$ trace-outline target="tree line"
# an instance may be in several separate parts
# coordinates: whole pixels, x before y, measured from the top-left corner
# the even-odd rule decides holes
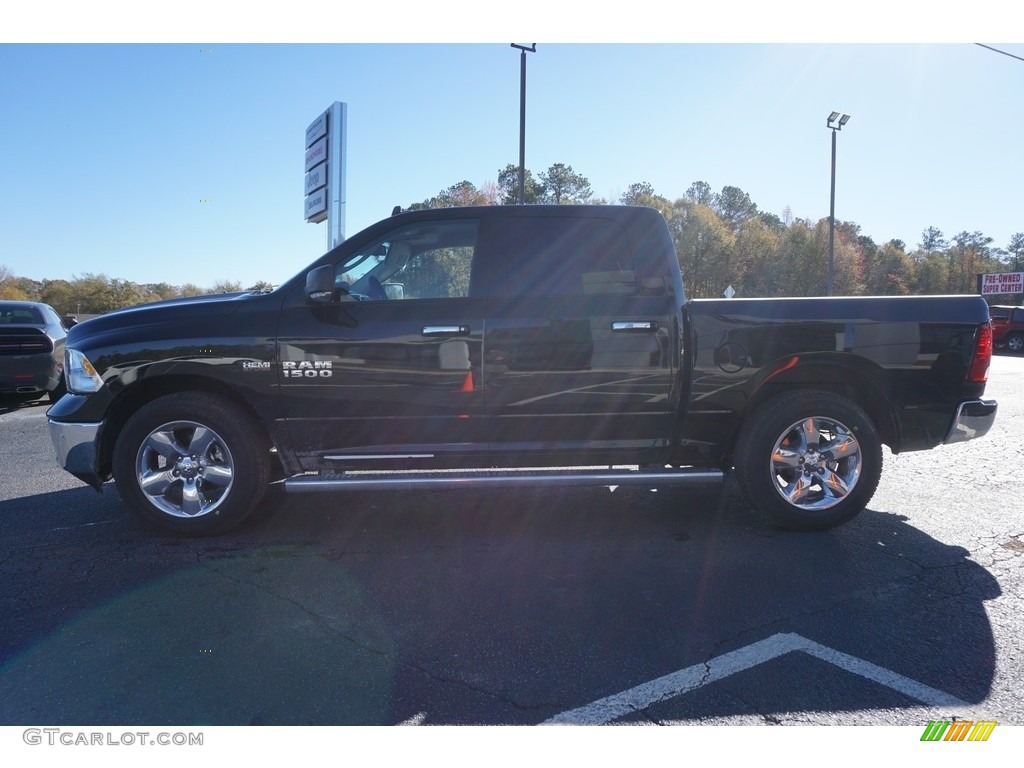
[[[787,206],[780,216],[760,209],[747,193],[735,186],[725,186],[717,193],[704,181],[695,181],[676,200],[660,194],[647,182],[633,182],[614,203],[649,206],[660,211],[668,224],[690,297],[719,297],[730,284],[739,297],[817,296],[826,293],[829,221],[794,218]],[[908,295],[977,293],[976,274],[1024,269],[1024,232],[1015,233],[1004,248],[979,231],[961,231],[949,238],[937,227],[927,227],[913,249],[897,238],[879,245],[854,222],[836,221],[834,250],[834,293],[838,295]],[[45,301],[64,315],[101,313],[144,302],[181,297],[243,290],[240,282],[223,281],[206,290],[195,285],[141,284],[90,273],[67,280],[32,280],[16,276],[0,264],[0,298]],[[540,173],[525,172],[525,204],[607,204],[611,201],[594,196],[589,180],[567,164],[557,163]],[[498,172],[496,180],[478,186],[467,180],[449,186],[431,198],[409,205],[406,210],[477,205],[515,204],[518,200],[519,166],[510,163]],[[266,290],[272,286],[262,281],[246,290]]]
[[[229,293],[243,290],[242,283],[235,281],[221,281],[209,288],[203,288],[191,283],[176,285],[165,283],[139,283],[110,277],[104,274],[87,273],[69,280],[61,279],[35,280],[16,276],[4,265],[0,264],[0,299],[38,301],[51,305],[60,315],[100,314],[137,304],[176,298],[219,293]],[[262,281],[244,290],[268,290],[272,287],[270,283]]]

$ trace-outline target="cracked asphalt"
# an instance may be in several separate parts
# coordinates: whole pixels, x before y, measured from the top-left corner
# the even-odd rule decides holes
[[[796,534],[768,528],[754,521],[729,487],[707,490],[622,488],[376,493],[268,498],[255,518],[227,536],[202,540],[171,538],[153,532],[127,514],[110,484],[99,495],[56,467],[41,404],[0,410],[0,725],[192,725],[535,724],[686,668],[703,664],[779,633],[791,633],[956,697],[964,707],[933,706],[820,658],[794,651],[636,710],[615,722],[654,724],[924,724],[931,719],[993,719],[1002,724],[1024,724],[1022,626],[1024,531],[1020,488],[1024,461],[1024,359],[1000,355],[993,363],[987,395],[1000,400],[999,417],[987,438],[921,453],[887,456],[883,480],[869,508],[850,524],[825,534]]]

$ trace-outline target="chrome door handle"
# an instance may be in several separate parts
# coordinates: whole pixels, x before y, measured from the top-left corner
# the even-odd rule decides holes
[[[422,327],[422,335],[427,336],[467,336],[470,332],[470,327],[463,325],[430,325]]]
[[[642,332],[653,331],[657,329],[657,323],[650,321],[616,321],[612,323],[612,332]]]

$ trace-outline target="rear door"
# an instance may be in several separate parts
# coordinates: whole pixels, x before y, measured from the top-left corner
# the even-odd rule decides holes
[[[631,462],[639,451],[664,448],[672,425],[673,405],[670,395],[676,357],[671,352],[676,302],[666,290],[653,290],[640,272],[623,224],[595,208],[593,214],[559,214],[556,208],[533,212],[527,208],[504,217],[496,247],[500,254],[490,282],[483,361],[491,450],[499,454],[559,458],[606,463],[617,455]]]

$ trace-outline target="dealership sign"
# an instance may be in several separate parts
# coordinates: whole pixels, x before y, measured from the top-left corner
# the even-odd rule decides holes
[[[313,192],[327,185],[328,170],[326,163],[321,163],[307,173],[305,179],[305,194],[308,196]]]
[[[335,102],[306,128],[304,146],[304,219],[311,223],[328,222],[328,248],[332,248],[344,240],[344,231],[347,104]]]
[[[306,196],[305,201],[305,217],[307,221],[316,222],[322,221],[327,216],[328,202],[326,189],[320,189],[312,194]]]
[[[979,292],[983,295],[1024,294],[1024,272],[1006,272],[978,274]]]
[[[319,139],[327,134],[328,126],[328,114],[330,110],[323,112],[316,120],[314,120],[306,130],[305,143],[306,148],[310,146]]]
[[[325,136],[310,147],[306,149],[305,156],[305,171],[309,171],[315,166],[328,160],[328,140]]]

